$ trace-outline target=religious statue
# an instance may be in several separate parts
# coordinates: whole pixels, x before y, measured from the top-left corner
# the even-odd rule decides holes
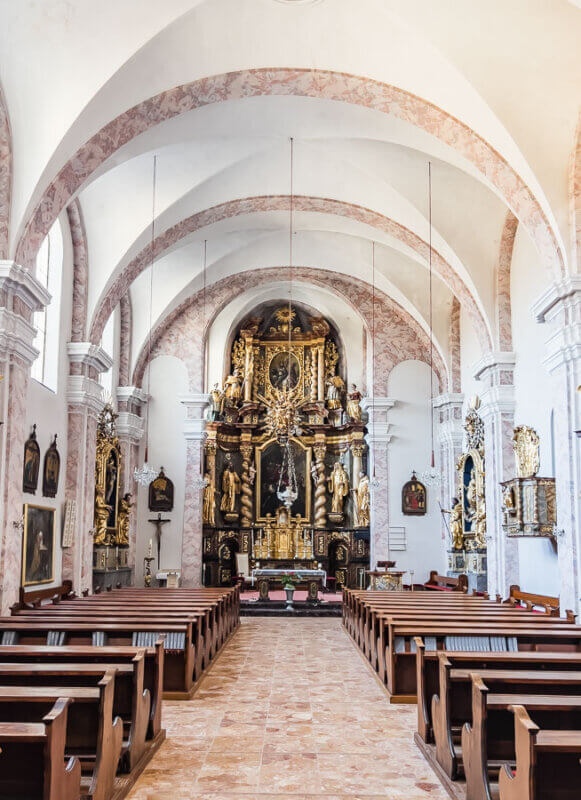
[[[540,466],[539,448],[540,444],[538,435],[534,429],[528,426],[521,425],[514,429],[514,433],[512,438],[517,469],[517,478],[528,478],[536,476],[539,470]]]
[[[452,548],[456,550],[461,550],[464,548],[463,531],[462,505],[457,497],[454,497],[451,511],[450,512],[450,530],[452,541]]]
[[[233,468],[230,460],[228,460],[222,476],[222,496],[220,510],[229,514],[235,514],[236,498],[241,490],[241,484],[240,477]]]
[[[235,368],[233,374],[227,377],[225,383],[224,394],[226,399],[230,405],[234,406],[238,405],[241,400],[242,396],[241,382],[239,370]]]
[[[211,417],[212,421],[216,421],[223,414],[224,398],[224,391],[219,388],[219,384],[215,383],[213,388],[210,393],[211,411]]]
[[[118,530],[116,543],[123,546],[129,544],[129,526],[131,509],[134,505],[131,501],[131,493],[126,493],[120,502],[118,517]]]
[[[474,548],[486,548],[486,512],[485,499],[483,495],[479,493],[476,512],[472,519],[472,530],[474,534]]]
[[[106,503],[103,489],[99,487],[96,491],[95,504],[95,524],[94,545],[108,545],[108,532],[107,525],[109,518],[109,514],[111,510],[111,506]]]
[[[359,478],[359,484],[356,491],[356,501],[357,519],[359,527],[369,527],[370,523],[370,500],[369,477],[362,472],[361,471]]]
[[[209,471],[204,474],[205,485],[203,491],[203,523],[210,526],[215,526],[215,487]]]
[[[344,498],[349,494],[349,484],[348,477],[341,462],[335,462],[331,475],[328,480],[328,489],[332,496],[332,513],[339,514],[343,514],[343,508]]]
[[[340,376],[335,376],[327,381],[327,407],[331,410],[341,409],[341,401],[345,386],[343,381]]]
[[[360,404],[362,397],[361,393],[357,389],[356,384],[352,383],[351,386],[351,391],[347,395],[347,402],[346,407],[347,413],[351,420],[358,422],[361,422],[362,418],[362,412]]]

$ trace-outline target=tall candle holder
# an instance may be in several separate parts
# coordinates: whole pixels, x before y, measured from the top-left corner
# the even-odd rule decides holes
[[[155,560],[153,556],[148,556],[144,557],[144,582],[146,587],[150,587],[152,580],[151,566],[151,562]]]

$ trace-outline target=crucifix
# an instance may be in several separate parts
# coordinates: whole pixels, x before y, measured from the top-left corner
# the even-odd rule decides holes
[[[162,525],[171,521],[170,519],[161,519],[161,513],[158,513],[157,518],[153,519],[149,519],[148,521],[156,526],[157,553],[157,559],[158,571],[160,568],[160,551],[161,545]]]

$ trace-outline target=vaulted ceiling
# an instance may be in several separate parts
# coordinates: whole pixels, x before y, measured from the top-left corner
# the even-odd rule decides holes
[[[97,338],[109,311],[128,290],[133,302],[135,360],[148,326],[146,267],[152,208],[152,155],[157,153],[155,320],[160,320],[200,285],[203,239],[208,241],[208,280],[212,282],[242,271],[288,264],[289,137],[294,137],[294,191],[297,196],[293,263],[371,279],[371,241],[376,241],[376,283],[426,328],[428,320],[427,240],[427,162],[432,161],[434,247],[437,254],[434,294],[435,336],[445,356],[450,309],[455,295],[468,310],[484,347],[495,340],[495,272],[506,214],[511,209],[535,244],[549,279],[567,271],[573,259],[570,233],[568,171],[581,98],[580,11],[568,0],[343,0],[89,0],[0,1],[0,77],[10,121],[13,151],[10,255],[31,260],[51,223],[73,197],[78,197],[85,225],[89,261],[88,324]]]

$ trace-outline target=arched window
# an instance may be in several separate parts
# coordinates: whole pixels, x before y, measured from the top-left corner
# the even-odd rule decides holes
[[[36,277],[50,292],[51,300],[47,307],[34,315],[34,324],[37,330],[33,346],[39,351],[39,356],[32,365],[31,372],[32,377],[53,391],[57,392],[60,336],[60,316],[63,258],[63,243],[61,227],[58,219],[52,227],[40,247],[36,261]]]

